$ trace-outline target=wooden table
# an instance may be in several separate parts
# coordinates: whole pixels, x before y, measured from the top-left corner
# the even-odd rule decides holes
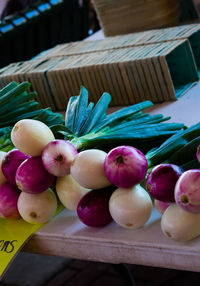
[[[101,228],[93,228],[87,227],[80,222],[75,213],[65,209],[50,222],[36,232],[23,248],[24,251],[61,256],[71,258],[86,260],[115,263],[127,263],[183,270],[200,271],[200,237],[186,243],[172,241],[163,235],[160,226],[160,216],[156,210],[153,210],[151,218],[144,227],[137,230],[131,230],[122,228],[113,222],[108,226]],[[171,116],[171,121],[178,122],[183,122],[189,126],[200,121],[200,83],[198,83],[180,98],[177,101],[158,104],[148,110],[151,114],[160,113]]]

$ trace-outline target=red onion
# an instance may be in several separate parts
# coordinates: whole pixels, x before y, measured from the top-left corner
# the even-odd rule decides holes
[[[14,150],[9,151],[2,162],[2,171],[8,182],[14,185],[16,185],[15,179],[16,171],[20,164],[25,160],[30,157],[24,154],[20,151],[18,149],[14,149]]]
[[[4,182],[0,187],[0,216],[4,218],[18,219],[20,216],[17,206],[18,198],[21,192],[20,191],[16,186],[14,186],[7,182]]]
[[[182,169],[178,166],[173,164],[160,164],[153,168],[150,172],[147,177],[146,184],[146,189],[149,193],[152,198],[160,200],[166,202],[172,202],[175,200],[174,195],[174,191],[175,185],[178,179],[182,173]]]
[[[113,185],[112,187],[108,187],[106,188],[93,190],[84,195],[78,204],[77,209],[77,214],[79,218],[85,225],[93,227],[97,227],[104,226],[111,222],[112,218],[109,211],[109,200],[114,190],[114,189]]]
[[[42,162],[45,169],[50,173],[56,176],[64,176],[69,174],[70,172],[70,167],[73,160],[78,152],[77,151],[75,147],[69,142],[65,140],[54,140],[47,144],[42,153]]]
[[[196,155],[199,162],[200,162],[200,144],[197,148],[197,152]]]
[[[104,162],[104,168],[106,176],[111,183],[119,187],[128,188],[138,184],[143,180],[146,174],[148,165],[146,158],[142,152],[135,148],[131,146],[120,146],[111,150],[107,155]]]
[[[190,169],[192,170],[185,171],[180,177],[175,187],[175,200],[178,205],[185,210],[194,213],[200,213],[200,170],[198,169]]]
[[[54,176],[46,171],[44,167],[43,166],[42,161],[40,157],[33,157],[26,159],[18,168],[16,174],[16,183],[19,189],[25,192],[35,194],[35,193],[39,193],[45,191],[50,186],[51,186],[54,180]]]

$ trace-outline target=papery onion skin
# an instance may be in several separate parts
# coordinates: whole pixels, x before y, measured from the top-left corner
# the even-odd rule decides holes
[[[58,139],[53,141],[52,141],[45,146],[42,153],[42,161],[43,165],[47,171],[55,176],[61,177],[67,175],[71,172],[70,171],[71,164],[78,152],[74,146],[69,142],[65,140]]]
[[[4,174],[4,175],[10,184],[11,183],[12,185],[16,185],[16,183],[15,178],[17,169],[22,162],[30,157],[24,154],[20,151],[18,149],[14,149],[14,150],[9,151],[4,158],[2,162],[2,170]]]
[[[33,157],[26,159],[18,168],[16,174],[16,183],[18,187],[21,191],[34,194],[43,192],[51,186],[53,182],[55,177],[51,174],[47,172],[43,166],[42,162],[41,157]]]
[[[0,187],[0,217],[14,219],[19,219],[20,217],[20,215],[17,206],[18,199],[21,192],[20,191],[16,186],[14,186],[7,182],[4,182]]]
[[[107,155],[104,162],[104,169],[106,176],[111,183],[119,187],[128,188],[138,184],[143,180],[145,176],[147,171],[148,165],[145,155],[138,149],[131,146],[127,146],[119,146],[111,150]]]
[[[200,170],[198,169],[190,169],[192,170],[185,171],[180,177],[176,184],[175,189],[175,200],[178,205],[185,210],[189,212],[196,213],[200,213]]]
[[[174,195],[174,191],[175,185],[178,179],[183,172],[183,171],[179,166],[172,164],[161,164],[154,167],[147,176],[146,185],[145,187],[148,192],[152,198],[157,199],[164,202],[174,202],[175,200]]]
[[[80,201],[77,207],[77,214],[80,220],[86,225],[92,227],[100,227],[105,226],[111,222],[112,218],[109,211],[109,200],[111,195],[115,188],[115,187],[111,186],[106,188],[93,190],[84,195]]]

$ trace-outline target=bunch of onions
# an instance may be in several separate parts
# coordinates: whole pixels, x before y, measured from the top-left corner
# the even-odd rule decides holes
[[[0,197],[1,201],[0,208],[0,216],[15,219],[22,217],[26,221],[33,223],[43,223],[49,220],[55,212],[57,207],[57,199],[53,191],[49,188],[53,183],[55,178],[54,174],[50,173],[45,167],[42,160],[42,152],[48,144],[55,140],[52,132],[49,127],[40,121],[30,119],[17,121],[13,128],[11,134],[12,141],[16,148],[6,154],[1,154],[1,180],[3,183],[0,187]]]

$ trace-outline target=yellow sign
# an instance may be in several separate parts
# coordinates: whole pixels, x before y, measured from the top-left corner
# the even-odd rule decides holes
[[[26,222],[22,219],[16,220],[6,219],[0,218],[0,277],[3,275],[10,262],[14,259],[14,257],[20,250],[23,245],[30,236],[42,226],[45,224],[31,224]],[[63,208],[62,206],[59,206],[57,211],[56,214],[60,212]]]

